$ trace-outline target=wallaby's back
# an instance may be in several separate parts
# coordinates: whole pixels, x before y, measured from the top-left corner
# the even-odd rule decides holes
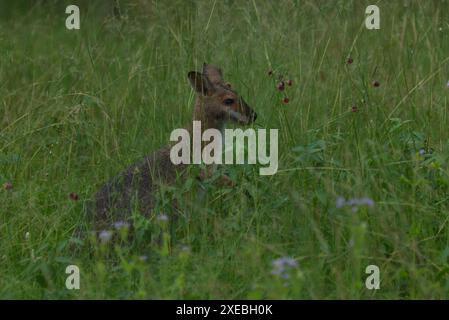
[[[154,194],[160,184],[170,184],[174,182],[176,178],[176,170],[179,170],[184,166],[180,165],[174,166],[170,160],[170,151],[169,147],[165,147],[146,157],[141,161],[128,167],[128,168],[117,176],[111,179],[99,189],[95,196],[96,208],[96,226],[106,226],[114,221],[127,220],[135,206],[143,215],[149,215],[154,205]]]

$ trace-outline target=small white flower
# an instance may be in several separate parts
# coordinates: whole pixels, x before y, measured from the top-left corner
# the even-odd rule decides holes
[[[159,221],[168,221],[169,218],[168,217],[166,214],[162,214],[158,215],[156,219]]]
[[[346,201],[344,197],[339,196],[338,198],[337,196],[336,203],[336,207],[339,208],[343,207],[345,205]]]
[[[112,232],[111,232],[107,230],[102,230],[104,231],[101,231],[99,235],[99,239],[100,239],[102,243],[107,243],[112,237]]]
[[[30,236],[30,232],[26,232],[25,235],[25,240],[29,240]]]
[[[124,221],[118,221],[113,224],[113,225],[115,229],[119,230],[123,228],[127,228],[126,229],[129,227],[129,223],[128,223]]]

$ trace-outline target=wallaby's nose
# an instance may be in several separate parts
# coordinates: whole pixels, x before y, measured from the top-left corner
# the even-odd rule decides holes
[[[257,117],[257,113],[241,98],[241,99],[243,110],[248,119],[248,123],[251,123],[255,121]]]

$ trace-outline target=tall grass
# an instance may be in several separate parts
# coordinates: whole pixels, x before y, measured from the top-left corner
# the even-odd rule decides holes
[[[0,298],[288,298],[377,298],[448,298],[449,283],[449,194],[448,83],[449,77],[449,1],[380,1],[381,30],[367,30],[364,26],[365,9],[370,1],[172,1],[120,1],[121,17],[114,16],[111,2],[77,1],[81,11],[81,30],[69,31],[65,27],[67,1],[50,2],[4,1],[0,2],[0,183],[11,182],[14,188],[0,191]],[[157,214],[166,214],[164,205],[173,198],[181,199],[184,206],[177,221],[137,219],[140,227],[132,242],[118,240],[104,243],[96,239],[73,240],[76,229],[86,221],[82,209],[97,187],[130,164],[167,143],[172,130],[190,123],[194,98],[186,76],[188,71],[199,69],[204,61],[222,66],[226,77],[258,113],[256,127],[279,129],[279,172],[273,176],[259,176],[255,166],[229,166],[225,168],[238,184],[235,188],[221,188],[212,183],[201,186],[193,178],[162,193]],[[70,291],[65,288],[65,267],[73,263],[81,269],[81,289]],[[292,256],[298,265],[289,269],[288,279],[272,273],[274,259]],[[380,267],[380,290],[367,290],[365,268],[372,263]],[[337,197],[373,199],[375,206],[360,206],[356,212],[351,206],[336,207]],[[275,74],[284,74],[293,80],[293,86],[286,88],[291,102],[282,104],[283,96],[276,88]],[[77,202],[68,197],[71,191],[80,195]],[[183,191],[194,191],[190,197],[179,196]],[[276,73],[271,77],[266,74],[271,68]]]

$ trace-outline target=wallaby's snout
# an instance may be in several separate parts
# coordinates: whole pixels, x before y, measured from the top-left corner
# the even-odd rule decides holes
[[[241,104],[244,111],[243,113],[247,115],[248,120],[246,124],[254,123],[257,118],[257,113],[242,99],[244,98],[240,98],[240,104]]]

